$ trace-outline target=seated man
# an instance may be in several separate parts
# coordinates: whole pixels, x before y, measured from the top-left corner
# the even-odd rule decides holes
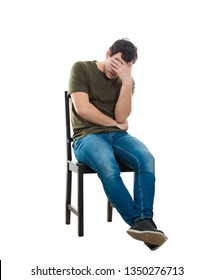
[[[152,251],[161,246],[167,239],[163,232],[158,230],[153,220],[153,207],[155,184],[155,179],[154,158],[147,148],[141,141],[127,133],[128,127],[128,123],[127,119],[131,112],[132,106],[132,96],[134,89],[134,81],[131,75],[131,70],[133,65],[137,59],[137,49],[128,39],[122,39],[116,41],[107,51],[105,60],[101,61],[80,61],[75,63],[72,68],[69,83],[69,92],[72,102],[72,112],[71,116],[74,135],[74,151],[76,158],[96,171],[103,185],[104,190],[109,200],[119,213],[123,219],[130,227],[127,231],[129,235],[138,240],[143,241]],[[116,160],[130,167],[135,171],[134,193],[134,199],[132,197],[124,184],[120,175],[120,171]]]

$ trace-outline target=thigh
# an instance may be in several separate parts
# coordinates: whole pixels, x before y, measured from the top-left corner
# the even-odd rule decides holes
[[[80,161],[91,167],[93,169],[98,173],[102,172],[106,172],[106,173],[113,168],[117,168],[117,163],[115,159],[114,152],[111,144],[107,136],[107,134],[92,134],[87,136],[86,136],[79,139],[74,143],[74,150],[76,158]]]
[[[124,134],[116,138],[113,144],[114,153],[116,158],[123,163],[137,171],[140,167],[141,168],[145,171],[154,173],[154,158],[147,147],[143,142],[127,133],[122,133]]]

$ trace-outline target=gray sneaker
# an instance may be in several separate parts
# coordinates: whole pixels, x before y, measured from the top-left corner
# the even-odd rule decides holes
[[[127,231],[127,233],[133,238],[142,241],[148,246],[152,247],[152,245],[157,245],[159,248],[167,239],[167,238],[163,232],[157,229],[157,228],[154,222],[151,218],[147,218],[145,219],[144,219],[134,223]],[[149,248],[152,250],[154,249]],[[148,245],[146,244],[149,244],[149,246]]]

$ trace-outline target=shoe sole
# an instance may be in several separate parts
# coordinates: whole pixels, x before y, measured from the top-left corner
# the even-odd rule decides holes
[[[145,243],[145,244],[151,251],[155,251],[156,250],[164,244],[168,239],[166,236],[164,242],[158,245],[155,245],[155,248],[151,248],[148,246],[149,245]]]
[[[160,232],[150,231],[139,231],[132,229],[130,229],[126,231],[131,237],[137,240],[144,241],[142,242],[149,243],[155,245],[162,245],[167,239],[167,238],[164,234]]]

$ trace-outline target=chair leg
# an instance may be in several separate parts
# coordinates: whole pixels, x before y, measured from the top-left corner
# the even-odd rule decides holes
[[[107,222],[112,222],[112,216],[113,208],[109,200],[108,199],[107,206]]]
[[[72,173],[69,169],[69,165],[67,162],[67,169],[66,186],[66,196],[65,213],[65,222],[66,224],[70,224],[70,220],[71,216],[70,210],[68,206],[71,204],[71,199],[72,183]]]
[[[84,234],[84,203],[84,199],[83,190],[84,192],[83,185],[83,174],[79,169],[78,176],[78,236],[83,236]]]

